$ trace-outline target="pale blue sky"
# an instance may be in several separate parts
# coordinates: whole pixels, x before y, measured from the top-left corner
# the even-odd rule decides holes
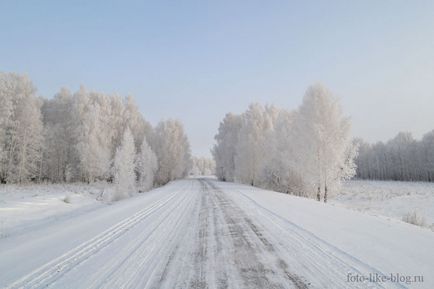
[[[27,1],[0,1],[0,70],[28,74],[34,82],[40,95],[51,98],[63,85],[74,91],[82,84],[90,89],[104,92],[134,95],[145,117],[154,124],[160,119],[177,118],[183,121],[195,154],[208,156],[219,122],[227,111],[241,112],[253,101],[294,109],[300,104],[304,91],[309,84],[319,81],[325,84],[340,97],[345,113],[353,118],[353,134],[371,141],[388,139],[401,130],[410,131],[417,137],[434,128],[434,1],[266,1],[262,0],[214,1]]]

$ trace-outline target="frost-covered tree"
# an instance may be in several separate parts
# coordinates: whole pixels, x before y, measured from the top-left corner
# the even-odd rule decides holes
[[[149,145],[145,137],[144,137],[141,143],[140,151],[138,153],[136,157],[135,164],[136,173],[137,177],[137,185],[140,191],[146,191],[150,190],[153,186],[154,181],[154,177],[158,167],[157,157]]]
[[[13,92],[11,88],[11,82],[13,82],[14,76],[10,74],[0,73],[0,128],[0,180],[5,182],[6,176],[7,161],[6,144],[6,136],[7,128],[13,112],[13,102],[12,100]]]
[[[419,180],[434,182],[434,130],[424,135],[419,145],[420,149],[419,163],[420,171],[420,176]]]
[[[213,159],[211,159],[203,157],[193,157],[192,162],[192,168],[190,172],[191,175],[198,175],[207,176],[214,175],[215,173],[215,163]]]
[[[7,173],[8,158],[7,149],[7,129],[12,116],[14,107],[13,104],[13,83],[17,81],[15,75],[4,73],[0,73],[0,132],[0,181],[4,182],[6,181]]]
[[[281,110],[275,124],[273,133],[268,139],[266,143],[267,147],[265,157],[265,164],[263,170],[261,183],[263,187],[286,193],[289,193],[297,195],[306,196],[308,189],[298,167],[303,164],[297,161],[298,156],[296,141],[297,137],[294,132],[294,121],[296,114],[295,112],[290,112],[285,110]]]
[[[133,127],[134,129],[132,133],[136,144],[140,144],[144,136],[150,133],[151,127],[143,118],[135,105],[132,96],[125,99],[116,95],[112,96],[95,92],[90,92],[81,87],[79,91],[73,95],[63,88],[53,99],[45,101],[42,110],[44,117],[44,122],[47,146],[44,155],[44,169],[46,178],[56,182],[74,180],[78,180],[91,182],[97,179],[104,180],[111,180],[113,176],[109,169],[114,159],[116,149],[120,146],[126,127]]]
[[[216,175],[220,180],[227,181],[234,181],[235,171],[235,166],[236,148],[238,143],[238,139],[239,133],[241,126],[241,116],[230,113],[228,113],[220,124],[218,129],[218,133],[215,137],[216,143],[212,150],[212,154],[216,164]]]
[[[13,183],[20,183],[32,180],[39,180],[41,164],[43,140],[43,128],[40,109],[41,105],[40,99],[35,96],[35,89],[32,83],[27,77],[9,73],[0,73],[0,99],[2,102],[2,107],[0,110],[0,134],[1,180]]]
[[[357,146],[350,139],[350,120],[343,116],[338,102],[327,89],[320,85],[314,85],[307,90],[302,104],[298,110],[294,112],[253,104],[241,115],[228,114],[220,125],[212,153],[216,163],[216,173],[220,180],[235,181],[288,193],[304,196],[321,198],[321,193],[325,202],[329,193],[337,191],[342,180],[350,178],[354,175],[356,167],[354,161],[357,151]]]
[[[317,195],[317,199],[320,200],[322,191],[324,203],[326,201],[330,192],[337,189],[343,179],[350,178],[355,172],[354,170],[353,159],[356,153],[356,148],[352,147],[353,143],[350,136],[350,123],[349,119],[343,116],[338,102],[333,96],[329,90],[320,84],[316,84],[308,88],[305,95],[301,106],[297,115],[295,128],[296,132],[298,147],[298,156],[299,167],[310,184],[316,188]]]
[[[110,144],[107,140],[109,139],[105,125],[105,116],[103,112],[105,108],[101,103],[97,101],[98,95],[87,92],[82,86],[79,91],[75,94],[74,99],[75,126],[77,139],[76,148],[78,154],[79,162],[78,167],[82,181],[92,182],[98,179],[104,180],[108,177],[110,166]]]
[[[143,117],[138,108],[132,96],[129,96],[125,99],[117,95],[109,97],[110,106],[110,111],[108,114],[108,120],[105,126],[109,128],[109,137],[111,145],[111,154],[113,158],[117,148],[121,144],[124,132],[127,127],[130,129],[134,139],[135,146],[137,151],[140,151],[141,142],[144,138],[149,139],[152,137],[152,127]]]
[[[156,127],[152,140],[151,147],[157,156],[158,162],[158,169],[155,178],[156,183],[162,185],[170,181],[186,176],[190,170],[191,166],[191,158],[190,147],[187,136],[185,135],[183,127],[179,121],[173,120],[161,121]]]
[[[0,73],[0,182],[21,182],[42,180],[56,182],[82,181],[91,182],[98,180],[112,182],[115,178],[115,157],[123,143],[127,128],[133,139],[134,150],[140,153],[139,157],[148,164],[141,167],[137,175],[141,188],[148,189],[153,184],[152,173],[160,175],[158,185],[168,181],[185,176],[191,167],[190,151],[188,140],[179,122],[171,121],[161,123],[158,132],[154,133],[153,128],[143,117],[132,96],[124,98],[119,96],[89,91],[82,86],[74,95],[64,88],[51,99],[40,99],[35,96],[35,88],[27,77],[9,73]],[[142,144],[143,140],[149,140],[154,149],[159,151],[158,160],[165,166],[156,173],[155,158],[146,141]]]
[[[129,127],[132,133],[135,142],[136,150],[140,150],[141,145],[143,140],[151,137],[152,129],[149,123],[145,120],[140,112],[138,107],[133,97],[129,96],[125,99],[124,104],[125,108],[124,113],[124,127]]]
[[[110,133],[109,138],[111,146],[111,156],[113,159],[117,149],[121,144],[124,133],[125,127],[126,129],[125,122],[125,113],[124,100],[120,95],[115,95],[110,98],[110,121],[106,124],[110,129]]]
[[[413,151],[415,143],[415,141],[410,133],[401,132],[394,138],[387,143],[387,145],[390,157],[390,164],[393,169],[393,174],[392,178],[396,180],[412,180],[412,174],[416,169],[414,166],[413,160],[416,160],[416,151]],[[415,157],[411,158],[413,154]]]
[[[40,177],[40,169],[42,153],[43,137],[43,129],[40,110],[40,100],[35,98],[30,98],[19,104],[15,112],[15,125],[9,133],[13,133],[11,140],[9,167],[7,180],[10,182],[19,183],[26,182],[33,179],[38,181]]]
[[[272,132],[275,119],[278,111],[271,107],[264,107],[258,104],[251,104],[247,111],[241,115],[241,126],[238,136],[238,140],[236,148],[235,165],[235,179],[241,182],[257,186],[260,182],[260,176],[264,163],[264,159],[266,147],[267,137]]]
[[[45,141],[43,159],[43,177],[54,182],[68,182],[74,179],[77,174],[77,164],[78,160],[74,145],[75,144],[73,116],[71,108],[73,107],[73,95],[66,89],[62,89],[55,95],[53,99],[45,100],[42,107],[43,118],[45,134]]]
[[[400,132],[397,136],[385,143],[381,142],[370,144],[366,143],[361,140],[357,140],[360,145],[359,155],[356,160],[357,166],[357,177],[363,179],[395,180],[406,181],[434,181],[434,132],[427,133],[421,140],[415,140],[410,133]]]
[[[129,128],[126,128],[121,144],[118,148],[115,155],[114,166],[114,178],[115,190],[113,200],[118,200],[129,197],[134,193],[136,188],[135,183],[136,176],[135,175],[135,151],[134,140],[131,132]]]

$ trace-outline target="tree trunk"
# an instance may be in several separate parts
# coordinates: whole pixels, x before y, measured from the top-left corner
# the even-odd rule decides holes
[[[326,184],[325,188],[324,199],[324,203],[328,202],[327,201],[327,197],[328,189]]]
[[[317,197],[317,201],[320,201],[320,197],[321,191],[320,186],[318,186]]]

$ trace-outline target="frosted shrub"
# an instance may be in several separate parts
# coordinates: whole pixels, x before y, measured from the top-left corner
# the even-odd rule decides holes
[[[424,227],[426,223],[425,219],[421,214],[416,211],[414,211],[408,213],[402,217],[402,220],[407,223],[419,226]]]
[[[63,198],[63,202],[64,202],[68,204],[72,203],[71,197],[72,196],[68,195]]]

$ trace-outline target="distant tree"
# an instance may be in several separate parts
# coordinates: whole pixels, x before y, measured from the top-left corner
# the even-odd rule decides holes
[[[134,140],[130,130],[126,127],[121,145],[117,150],[115,155],[114,166],[114,176],[115,192],[113,200],[118,200],[129,197],[134,193],[136,188],[135,185],[135,151]]]
[[[41,159],[42,155],[43,135],[43,128],[41,120],[40,105],[39,99],[31,98],[18,105],[15,115],[16,116],[15,123],[16,124],[9,133],[13,133],[11,140],[10,161],[7,182],[16,182],[20,183],[27,182],[33,179],[35,180],[39,180]]]
[[[98,100],[99,95],[87,92],[82,86],[74,97],[74,108],[75,126],[77,139],[76,148],[79,159],[79,171],[81,176],[81,180],[88,182],[92,182],[98,179],[103,180],[107,179],[109,175],[110,163],[110,143],[106,140],[110,138],[108,137],[104,119],[105,115],[104,112],[105,108]]]
[[[350,123],[349,119],[343,116],[338,102],[333,96],[330,91],[320,84],[316,84],[308,88],[305,95],[301,106],[297,115],[296,126],[297,139],[299,147],[299,154],[304,157],[299,159],[305,164],[298,167],[305,169],[302,171],[308,179],[317,189],[317,200],[319,200],[323,191],[323,199],[326,203],[329,192],[339,186],[342,180],[352,177],[355,172],[353,160],[356,152],[350,137]]]
[[[415,143],[415,141],[410,133],[405,133],[401,132],[393,139],[388,142],[387,145],[389,152],[391,163],[391,168],[393,168],[393,174],[392,178],[396,180],[412,180],[411,172],[409,171],[414,171],[414,168],[411,168],[412,165],[411,160],[411,155],[415,153],[412,151],[412,147]]]
[[[31,180],[39,180],[43,141],[43,128],[40,109],[41,105],[40,99],[35,96],[35,89],[32,83],[27,77],[14,74],[0,73],[0,98],[2,101],[2,107],[0,110],[0,131],[1,179],[11,183],[20,183],[27,182]]]
[[[123,119],[124,121],[124,127],[129,127],[132,133],[137,151],[139,151],[143,140],[151,137],[152,129],[149,123],[145,120],[140,112],[138,107],[133,97],[128,95],[124,102],[124,106],[125,106]]]
[[[373,145],[361,142],[359,155],[356,161],[358,169],[357,172],[357,177],[363,179],[393,180],[406,181],[434,181],[434,132],[427,133],[420,141],[415,140],[409,132],[399,132],[397,136],[385,143],[379,142]]]
[[[6,182],[8,157],[7,150],[7,135],[6,135],[10,120],[13,113],[13,86],[11,83],[18,77],[13,75],[4,73],[0,73],[0,131],[0,181]]]
[[[44,100],[42,107],[42,111],[45,134],[45,141],[43,157],[43,177],[54,182],[70,182],[77,174],[76,167],[78,158],[74,146],[75,142],[73,122],[73,116],[71,108],[73,107],[73,98],[71,93],[66,89],[62,89],[55,95],[53,99]]]
[[[157,158],[155,154],[144,137],[141,143],[140,151],[138,153],[136,157],[135,164],[137,178],[138,180],[137,185],[140,191],[147,191],[153,187],[154,179],[155,174],[158,168],[158,163]]]
[[[229,113],[228,113],[220,124],[218,131],[218,133],[215,137],[216,143],[212,150],[212,154],[215,161],[216,169],[215,168],[216,175],[220,180],[227,181],[234,181],[235,171],[235,164],[236,150],[238,142],[239,133],[241,126],[241,116]]]
[[[306,196],[309,189],[307,188],[299,167],[302,163],[297,160],[300,156],[297,152],[297,136],[294,130],[294,121],[296,116],[296,112],[290,112],[285,110],[281,110],[275,124],[273,134],[267,138],[266,146],[267,145],[265,156],[266,162],[263,169],[262,186],[268,188],[278,191],[297,195]]]
[[[203,157],[193,157],[192,160],[192,168],[190,172],[190,174],[195,175],[200,175],[207,176],[215,174],[215,163],[213,159],[211,159]]]
[[[133,140],[134,151],[138,151],[139,169],[136,173],[141,189],[150,189],[153,183],[153,173],[158,180],[155,184],[163,184],[168,181],[183,177],[189,172],[191,165],[190,147],[181,123],[174,121],[161,122],[155,132],[139,111],[133,97],[129,96],[125,98],[118,96],[89,91],[82,87],[72,95],[67,89],[62,89],[51,99],[36,98],[34,84],[25,76],[0,72],[0,182],[17,183],[42,180],[56,182],[67,182],[76,181],[93,182],[98,180],[111,182],[116,178],[115,167],[116,156],[124,141],[127,128]],[[158,155],[157,162],[163,164],[162,169],[157,171],[155,156],[145,140],[149,140],[151,146]]]
[[[216,163],[216,175],[222,180],[239,182],[303,196],[315,197],[320,201],[322,192],[325,203],[329,194],[338,191],[341,181],[352,177],[355,173],[356,166],[354,160],[357,154],[357,144],[352,142],[350,136],[350,120],[343,116],[338,102],[326,88],[320,85],[315,85],[308,88],[300,108],[295,112],[254,104],[250,105],[246,112],[239,115],[227,114],[220,126],[212,153]]]
[[[430,182],[434,182],[434,130],[424,135],[420,143],[420,160],[419,165],[420,163],[421,176],[420,180],[428,181]]]
[[[170,181],[186,176],[190,170],[191,166],[191,159],[190,146],[182,125],[179,121],[173,120],[161,121],[156,127],[152,140],[151,147],[157,156],[158,162],[158,169],[155,176],[155,180],[157,184],[162,185]]]
[[[251,104],[247,111],[241,115],[242,120],[241,122],[241,126],[238,137],[238,142],[236,147],[235,166],[235,180],[252,185],[258,185],[257,180],[258,178],[257,173],[259,169],[261,156],[260,153],[261,145],[263,144],[264,130],[264,115],[263,107],[258,104]]]
[[[256,186],[260,185],[262,170],[265,160],[267,137],[271,136],[273,129],[274,123],[278,113],[277,109],[270,107],[264,107],[258,104],[252,104],[241,116],[241,126],[238,136],[238,140],[235,153],[235,179],[241,182]]]

